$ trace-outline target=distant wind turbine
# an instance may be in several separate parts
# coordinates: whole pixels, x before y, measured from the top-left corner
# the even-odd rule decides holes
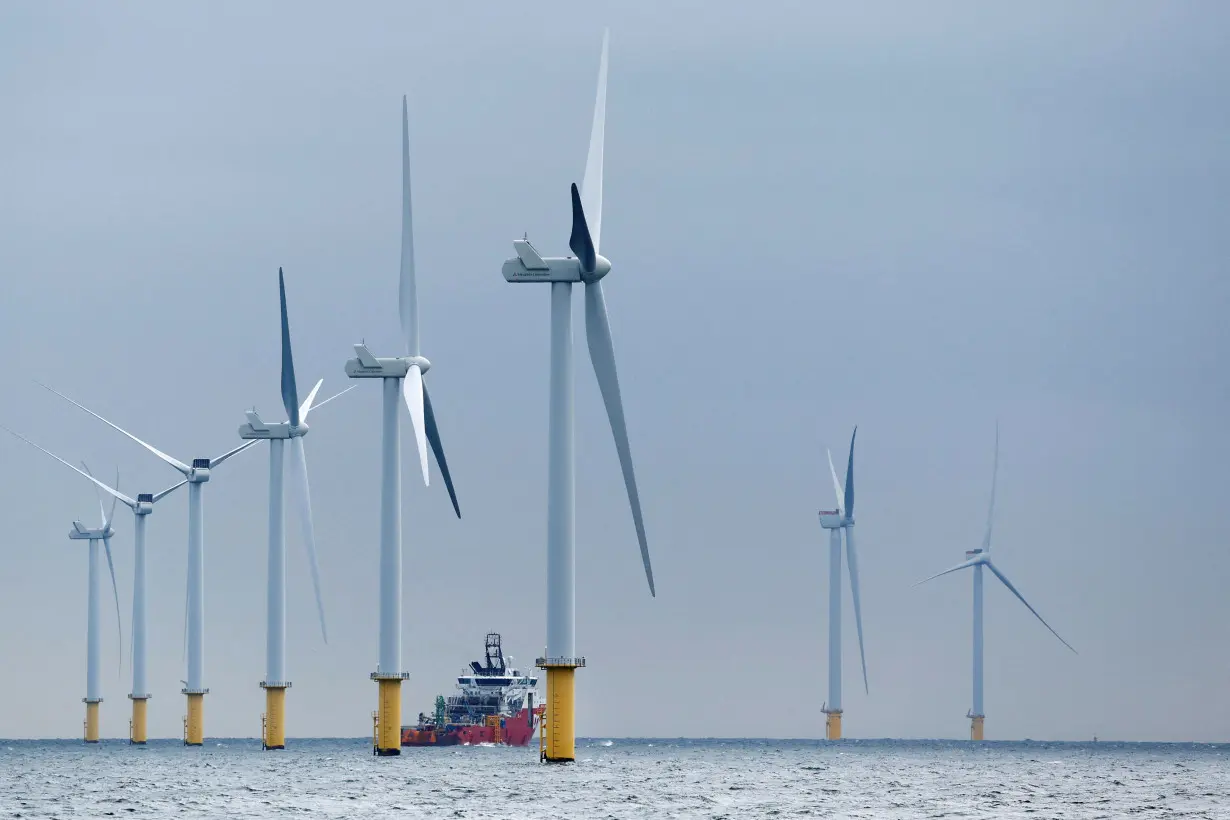
[[[202,485],[210,480],[212,471],[233,456],[256,444],[255,440],[246,442],[216,458],[194,458],[190,466],[166,454],[81,404],[48,386],[40,385],[137,443],[182,474],[188,484],[189,496],[187,598],[187,682],[182,692],[187,698],[184,744],[190,746],[202,746],[204,737],[203,714],[203,698],[209,691],[204,685],[204,525]]]
[[[114,533],[111,523],[114,512],[114,502],[110,514],[99,498],[101,522],[98,528],[89,528],[75,520],[69,534],[70,540],[88,540],[87,648],[87,659],[86,714],[84,738],[85,743],[98,743],[100,738],[99,707],[103,700],[101,692],[100,604],[99,553],[99,541],[103,545],[112,583],[117,615],[117,630],[122,641],[118,594],[110,545],[110,539]],[[117,641],[117,652],[122,656],[122,644]]]
[[[145,744],[147,739],[146,701],[151,697],[147,683],[147,622],[146,517],[152,513],[154,504],[185,484],[185,479],[156,494],[142,493],[134,500],[116,489],[100,481],[87,471],[82,470],[23,436],[7,428],[1,428],[29,444],[92,482],[98,490],[105,492],[131,509],[134,515],[134,574],[131,653],[132,665],[132,687],[129,697],[132,702],[132,714],[130,732],[130,743]]]
[[[844,491],[833,466],[831,452],[826,452],[836,495],[836,510],[819,512],[821,526],[830,531],[830,558],[828,698],[824,710],[826,714],[826,739],[837,740],[842,738],[842,673],[841,628],[842,597],[841,592],[842,532],[845,538],[853,603],[865,691],[869,691],[864,648],[857,555],[854,537],[854,454],[856,427],[851,437]]]
[[[969,568],[973,570],[973,706],[967,716],[971,719],[970,740],[983,741],[985,716],[983,696],[983,567],[987,569],[1007,587],[1052,634],[1074,653],[1075,649],[1055,631],[1029,603],[1005,575],[991,562],[990,553],[997,480],[999,449],[999,430],[997,424],[996,433],[992,483],[986,531],[980,548],[967,551],[967,561],[921,581],[917,585],[951,573]]]

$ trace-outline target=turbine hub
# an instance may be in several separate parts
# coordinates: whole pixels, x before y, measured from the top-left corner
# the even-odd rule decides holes
[[[431,365],[429,360],[422,356],[412,356],[406,358],[408,365],[417,365],[419,368],[421,373],[425,374],[430,369]]]
[[[593,271],[587,273],[582,270],[581,278],[584,283],[588,284],[599,280],[609,273],[611,269],[611,264],[609,260],[598,253],[595,260],[595,267]]]

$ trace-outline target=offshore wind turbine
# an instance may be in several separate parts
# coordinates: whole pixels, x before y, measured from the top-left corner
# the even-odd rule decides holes
[[[122,654],[122,629],[120,623],[119,602],[109,538],[114,534],[111,523],[114,512],[114,502],[109,515],[100,497],[99,501],[101,522],[98,528],[89,528],[75,520],[69,534],[71,540],[88,540],[87,646],[87,674],[86,697],[82,700],[86,705],[86,717],[84,725],[84,742],[89,743],[99,743],[99,708],[103,700],[101,692],[100,602],[99,555],[99,542],[103,545],[112,582],[117,614],[117,627],[121,643],[117,643],[117,651]]]
[[[135,500],[99,480],[87,471],[82,470],[14,431],[2,428],[91,481],[95,486],[130,508],[134,515],[134,574],[131,653],[132,665],[132,686],[129,697],[132,702],[132,714],[130,726],[130,743],[144,745],[147,739],[147,701],[151,696],[147,683],[147,617],[146,598],[147,580],[145,538],[146,519],[153,511],[154,504],[185,484],[185,479],[158,493],[140,493]]]
[[[431,365],[420,353],[418,315],[414,265],[407,101],[403,95],[402,164],[402,221],[399,299],[399,314],[405,354],[399,357],[376,358],[363,342],[354,346],[356,358],[346,361],[345,372],[349,378],[379,378],[383,384],[380,555],[380,606],[378,670],[369,676],[378,683],[378,708],[374,754],[382,756],[400,755],[401,684],[410,674],[402,670],[401,645],[402,546],[401,541],[401,485],[399,399],[403,396],[413,426],[424,484],[430,485],[426,449],[430,444],[458,519],[460,512],[424,377]]]
[[[50,391],[139,444],[183,475],[189,488],[187,615],[187,679],[181,693],[187,697],[187,714],[185,718],[184,744],[190,746],[202,746],[204,738],[203,697],[210,691],[204,685],[204,522],[202,485],[210,480],[212,471],[230,458],[257,443],[253,439],[215,458],[194,458],[190,466],[166,454],[81,404],[52,388],[42,385]]]
[[[537,666],[547,669],[547,730],[544,759],[551,762],[572,762],[575,754],[574,670],[585,665],[585,658],[577,656],[575,645],[575,478],[573,388],[572,287],[575,282],[585,284],[586,333],[589,352],[615,440],[651,596],[656,594],[617,376],[613,345],[601,280],[611,269],[610,261],[599,254],[602,214],[603,161],[609,34],[604,32],[592,128],[582,188],[571,185],[572,229],[569,244],[576,257],[542,258],[527,239],[513,241],[516,258],[505,261],[501,270],[507,282],[550,282],[551,303],[547,526],[547,644],[545,657],[537,659]]]
[[[983,571],[984,567],[1003,583],[1056,638],[1075,654],[1075,649],[1055,631],[1029,603],[1002,571],[993,564],[990,558],[991,541],[996,491],[999,449],[999,432],[997,424],[991,490],[986,530],[981,548],[966,551],[967,561],[923,580],[920,584],[948,574],[969,568],[973,571],[973,705],[966,716],[971,720],[970,737],[971,741],[983,741],[985,714],[983,696],[983,642],[984,637],[983,616]]]
[[[266,678],[259,684],[266,692],[266,710],[262,732],[262,748],[268,750],[285,748],[285,690],[291,686],[285,671],[286,606],[285,577],[284,448],[288,441],[292,454],[293,483],[292,495],[295,499],[308,557],[323,640],[327,643],[327,633],[312,519],[310,494],[303,438],[308,432],[307,417],[314,406],[321,406],[337,396],[315,405],[314,400],[323,380],[318,381],[300,406],[298,398],[290,338],[283,273],[280,267],[278,277],[280,301],[282,354],[281,392],[288,420],[279,424],[262,421],[254,408],[246,412],[248,422],[239,428],[239,437],[249,440],[268,440],[270,445],[270,471]]]
[[[821,511],[819,515],[821,526],[830,531],[829,658],[828,698],[824,708],[826,716],[826,738],[831,741],[842,738],[842,679],[841,624],[842,598],[841,594],[842,536],[844,532],[863,679],[866,692],[868,687],[864,647],[857,556],[854,537],[854,448],[857,431],[856,426],[851,438],[844,491],[834,469],[831,452],[826,452],[836,495],[837,508],[832,511]]]

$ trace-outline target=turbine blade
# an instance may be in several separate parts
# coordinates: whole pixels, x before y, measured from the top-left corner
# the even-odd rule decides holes
[[[845,528],[846,549],[856,626],[860,652],[860,658],[866,693],[869,693],[869,689],[865,658],[864,644],[861,611],[860,592],[857,555],[854,536],[854,529],[851,525]]]
[[[604,30],[603,41],[591,134],[581,194],[585,206],[584,210],[589,216],[590,233],[595,254],[600,246],[603,200],[603,163],[607,86],[609,39],[609,30]]]
[[[1068,648],[1074,653],[1076,653],[1075,649],[1054,630],[1030,604],[1002,572],[992,564],[989,559],[984,562],[987,567],[1035,616],[1048,630]]]
[[[978,558],[974,558],[966,561],[960,564],[915,583],[913,586],[917,586],[948,574],[964,569],[972,567],[982,561]]]
[[[338,393],[318,403],[314,404],[306,410],[313,410],[323,406],[356,388],[358,385],[352,385]],[[306,420],[308,411],[304,410],[302,414],[303,419]],[[323,383],[323,379],[317,385],[317,389]],[[310,397],[311,399],[315,392],[315,389]]]
[[[289,326],[284,278],[281,266],[278,274],[281,326],[281,393],[286,413],[292,427],[298,427],[300,423],[300,410],[294,368]]]
[[[107,524],[107,516],[102,494],[96,482],[95,491],[100,509],[100,516],[103,529]],[[88,477],[93,479],[93,475],[84,459],[81,463]]]
[[[999,426],[997,420],[996,425],[995,447],[993,465],[993,475],[986,531],[982,545],[983,552],[989,551],[991,543],[994,511],[996,496],[998,466],[999,454]]]
[[[850,445],[844,495],[844,502],[845,516],[853,519],[854,513],[854,458],[855,438],[857,434],[857,426],[855,426]]]
[[[826,452],[836,496],[836,500],[838,511],[843,519],[845,515],[842,486],[836,475],[830,451],[826,447]]]
[[[260,439],[252,439],[216,458],[210,460],[210,468],[214,469],[233,456],[246,450],[260,441]]]
[[[456,515],[459,519],[461,516],[455,491],[441,441],[436,420],[427,388],[425,384],[423,393],[426,435],[441,473]]]
[[[292,454],[292,468],[296,474],[293,483],[295,487],[291,494],[295,499],[300,521],[300,528],[308,556],[314,591],[323,639],[327,643],[327,627],[322,594],[319,567],[315,542],[311,507],[310,492],[303,437],[295,436],[290,439]]]
[[[426,436],[426,426],[424,412],[424,389],[421,370],[418,365],[411,365],[408,370],[403,382],[403,397],[410,415],[414,432],[425,486],[429,486],[429,479]]]
[[[315,397],[323,384],[323,379],[319,379],[300,406],[299,411],[300,421],[306,421],[308,415],[314,406]]]
[[[46,385],[36,381],[36,383],[55,394],[131,439],[186,476],[190,473],[190,467],[166,454],[132,434],[58,391]]]
[[[569,243],[570,247],[576,255],[583,271],[588,273],[593,271],[596,266],[596,248],[593,242],[591,233],[588,227],[584,210],[576,184],[572,183],[571,191],[573,223]]]
[[[114,515],[116,504],[118,500],[114,497],[113,497],[110,511],[106,518],[106,526],[110,526],[114,519]],[[116,488],[118,488],[120,484],[120,475],[118,467],[117,470],[115,484]]]
[[[651,596],[656,597],[652,570],[622,404],[607,311],[600,280],[585,284],[586,332],[590,355],[614,437],[632,512],[634,523]]]
[[[399,300],[400,318],[406,355],[419,356],[418,312],[415,279],[410,172],[407,99],[403,95],[402,174],[402,225]]]
[[[137,502],[98,480],[92,476],[27,438],[0,424],[0,428],[56,460],[92,482],[99,488],[123,502],[130,507],[135,507]]]
[[[160,492],[152,495],[152,501],[156,502],[165,497],[180,487],[188,483],[185,479]]]
[[[103,537],[103,542],[112,584],[117,616],[117,675],[122,674],[122,621],[116,578],[109,537]]]

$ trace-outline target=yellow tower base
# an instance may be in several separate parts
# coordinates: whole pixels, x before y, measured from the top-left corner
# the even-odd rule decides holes
[[[130,726],[130,744],[144,745],[147,741],[147,703],[148,695],[142,696],[130,696],[132,703],[132,716]]]
[[[86,716],[84,726],[84,742],[89,743],[98,743],[100,738],[99,731],[99,706],[102,702],[102,698],[94,699],[86,698],[82,700],[86,705]]]
[[[273,683],[261,682],[261,687],[266,691],[266,711],[263,717],[262,746],[264,750],[280,750],[285,749],[285,699],[286,689],[292,685],[288,682]]]
[[[826,722],[826,740],[838,740],[842,739],[842,711],[828,711]]]
[[[203,699],[208,690],[190,690],[186,689],[181,692],[187,696],[187,715],[185,719],[184,744],[188,746],[203,746]]]
[[[971,720],[970,737],[971,741],[980,741],[984,740],[984,726],[985,716],[971,716]]]
[[[393,756],[400,755],[401,745],[401,682],[409,677],[409,673],[394,673],[390,674],[372,673],[371,678],[378,682],[378,708],[376,720],[375,742],[373,752],[376,756]]]
[[[585,666],[585,658],[538,658],[535,665],[547,671],[547,692],[546,713],[543,718],[545,727],[545,739],[541,756],[543,761],[551,763],[573,762],[575,758],[575,670]]]

